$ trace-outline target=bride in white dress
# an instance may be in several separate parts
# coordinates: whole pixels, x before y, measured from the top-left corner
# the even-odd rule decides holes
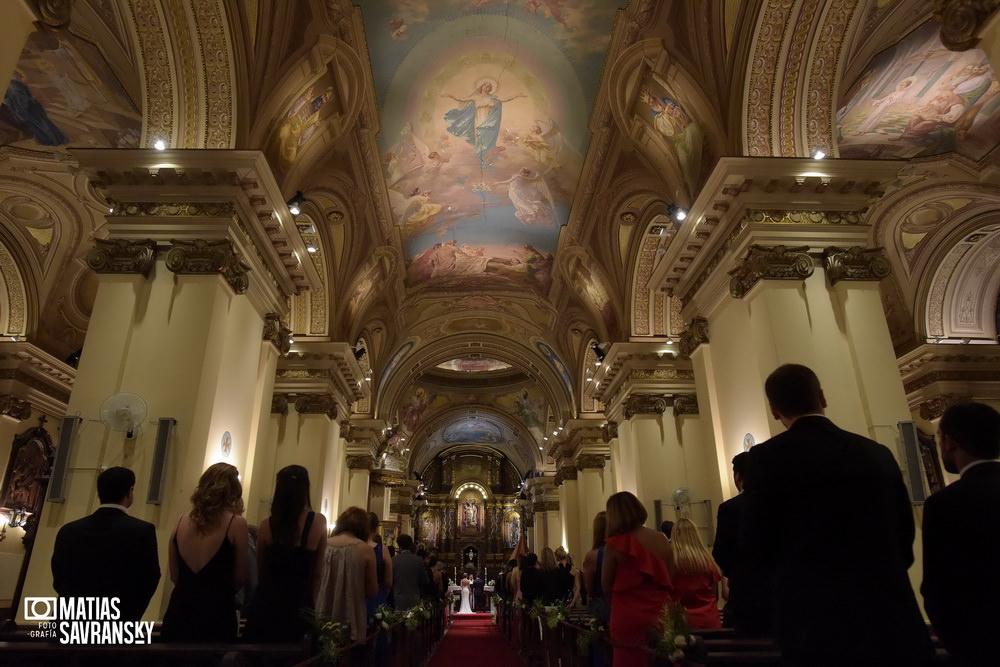
[[[461,602],[458,614],[470,614],[474,613],[471,607],[470,599],[471,597],[471,581],[464,577],[460,582],[461,586],[460,596],[461,594]]]

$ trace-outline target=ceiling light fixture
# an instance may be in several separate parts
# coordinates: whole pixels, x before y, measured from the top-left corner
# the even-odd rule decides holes
[[[671,217],[678,222],[681,222],[686,219],[688,212],[686,208],[673,204],[668,207],[668,212]]]
[[[312,245],[308,245],[306,249],[310,253],[314,253],[318,252],[316,247]]]
[[[306,200],[301,191],[296,191],[295,195],[287,202],[287,205],[290,213],[295,216],[299,215],[301,212],[301,206]]]
[[[594,353],[598,360],[595,365],[600,366],[603,362],[606,357],[606,353],[602,348],[596,341],[591,344],[591,349]]]
[[[166,149],[166,142],[162,139],[156,139],[153,144],[154,149],[159,150],[157,151],[162,151]]]
[[[818,160],[824,159],[827,155],[825,151],[821,148],[815,148],[812,154],[812,158]]]

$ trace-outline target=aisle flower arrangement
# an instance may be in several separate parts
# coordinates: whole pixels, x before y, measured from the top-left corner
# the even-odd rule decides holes
[[[652,642],[652,647],[655,652],[670,661],[674,667],[700,667],[704,664],[705,652],[705,644],[698,636],[691,634],[687,621],[686,609],[678,603],[665,605]]]
[[[307,610],[304,614],[306,619],[314,628],[321,662],[325,665],[335,665],[341,657],[342,650],[351,643],[351,633],[349,625],[326,616],[318,614],[311,610]]]

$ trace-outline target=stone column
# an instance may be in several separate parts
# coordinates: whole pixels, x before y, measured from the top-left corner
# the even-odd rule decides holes
[[[563,459],[556,475],[556,483],[560,490],[560,496],[568,501],[560,503],[560,521],[566,541],[562,544],[574,557],[578,565],[582,563],[581,557],[588,549],[580,550],[586,542],[582,537],[579,530],[580,523],[579,512],[579,504],[574,500],[578,498],[578,472],[572,460]]]
[[[668,442],[662,416],[670,402],[668,396],[652,394],[632,394],[627,397],[624,406],[625,422],[619,426],[619,456],[616,462],[621,470],[620,490],[630,491],[638,497],[652,517],[653,499],[666,499],[683,477],[683,465],[676,442]]]
[[[594,517],[600,512],[605,510],[607,498],[615,492],[612,478],[606,464],[609,454],[605,448],[604,452],[596,450],[578,455],[575,462],[578,473],[577,495],[579,531],[582,542],[581,551],[585,554],[592,546]]]
[[[354,454],[348,453],[346,457],[346,482],[342,491],[339,511],[345,511],[348,507],[355,506],[367,510],[368,508],[370,476],[374,465],[374,458],[369,454]]]

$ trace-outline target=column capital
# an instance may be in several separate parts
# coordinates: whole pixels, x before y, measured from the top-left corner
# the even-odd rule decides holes
[[[692,352],[702,344],[709,342],[709,325],[706,318],[696,317],[687,323],[686,330],[682,333],[679,344],[679,352],[682,357],[689,358]]]
[[[372,471],[370,479],[370,483],[389,488],[400,487],[404,486],[406,479],[406,472],[380,468]]]
[[[741,300],[760,280],[803,280],[811,276],[814,270],[814,261],[807,253],[809,246],[789,247],[781,244],[771,247],[754,244],[748,248],[746,256],[739,261],[736,267],[730,271],[730,295]]]
[[[249,287],[248,273],[251,268],[242,259],[229,240],[218,240],[194,239],[190,241],[171,239],[172,248],[166,254],[166,265],[169,270],[177,274],[192,274],[196,275],[219,274],[226,280],[235,294],[245,294]]]
[[[289,394],[275,394],[272,396],[271,411],[270,409],[271,414],[276,414],[287,415],[288,411],[289,398]]]
[[[283,321],[282,323],[279,315],[274,313],[269,313],[265,315],[262,335],[262,339],[270,342],[278,351],[281,355],[287,355],[291,346],[291,338],[292,332]]]
[[[624,415],[626,419],[630,419],[636,415],[655,415],[662,414],[670,404],[669,398],[665,395],[651,394],[630,394],[626,399],[624,405]]]
[[[362,469],[370,471],[374,470],[375,464],[374,457],[370,455],[348,455],[346,458],[346,464],[348,469],[355,470],[360,470]]]
[[[614,421],[608,421],[602,425],[601,431],[601,435],[603,442],[608,443],[612,440],[618,437],[618,423]]]
[[[327,394],[303,394],[295,396],[295,410],[300,414],[322,414],[327,416],[331,420],[337,419],[337,402],[333,394],[325,393]]]
[[[23,400],[9,394],[0,394],[0,417],[8,417],[18,421],[22,421],[30,418],[32,412],[31,405],[28,401]]]
[[[860,246],[845,248],[834,246],[829,246],[823,250],[823,262],[830,284],[834,285],[840,281],[878,281],[888,276],[891,272],[891,265],[885,257],[884,249],[880,247],[865,249]]]
[[[588,469],[602,469],[606,467],[606,456],[602,454],[580,454],[575,461],[577,470],[582,471]]]
[[[93,248],[87,252],[85,259],[87,266],[96,272],[101,273],[138,274],[147,277],[155,264],[156,250],[156,242],[150,239],[139,241],[119,238],[111,239],[103,239],[95,238]]]
[[[929,421],[940,418],[947,409],[953,406],[961,403],[970,401],[971,397],[952,394],[945,394],[938,397],[927,400],[920,404],[919,409],[921,417]]]
[[[558,468],[554,480],[555,486],[559,486],[566,481],[575,481],[577,478],[577,470],[572,461],[568,461],[564,464],[561,464]]]
[[[676,394],[673,398],[673,411],[675,415],[695,415],[699,414],[699,407],[696,393],[686,393],[684,394]]]

